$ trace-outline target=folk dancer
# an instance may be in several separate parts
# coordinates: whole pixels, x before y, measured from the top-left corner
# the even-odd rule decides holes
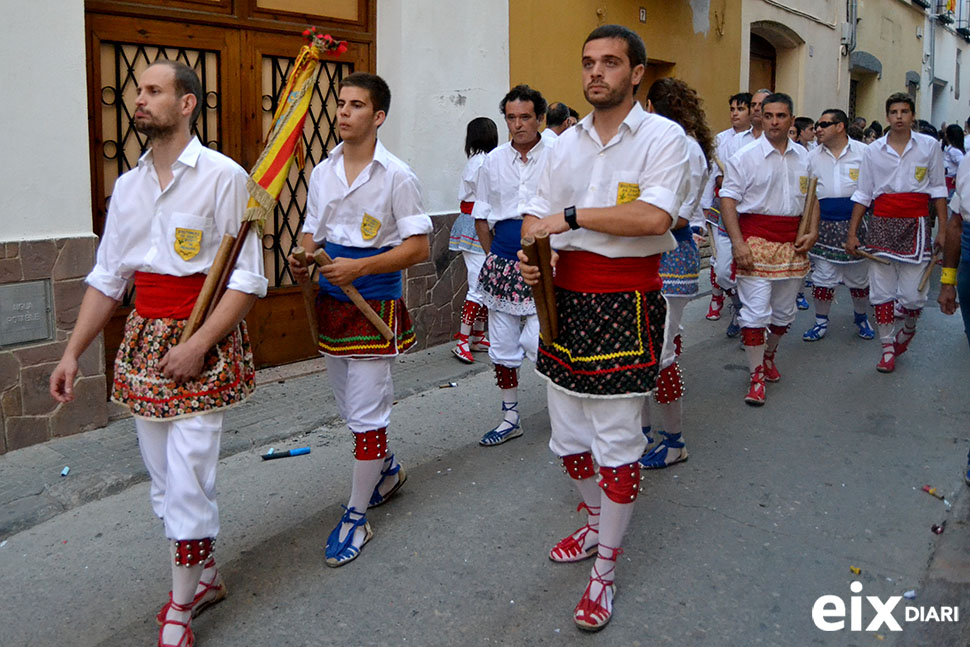
[[[751,93],[744,92],[733,95],[729,98],[729,106],[731,127],[716,134],[714,141],[715,151],[729,138],[736,134],[750,129],[750,115]],[[718,227],[719,201],[716,194],[719,190],[718,182],[719,170],[712,159],[709,169],[708,179],[701,200],[701,204],[708,227],[711,231],[716,233]],[[715,270],[714,256],[710,260],[711,301],[706,319],[713,321],[720,320],[725,298],[724,291],[717,281]],[[716,240],[712,237],[710,241],[711,248],[715,248]]]
[[[510,140],[491,151],[480,169],[475,205],[473,211],[479,236],[487,253],[479,281],[483,304],[488,308],[488,324],[490,339],[489,357],[493,363],[497,385],[501,391],[503,420],[479,439],[482,446],[497,446],[522,435],[518,405],[518,373],[524,357],[534,361],[538,342],[539,326],[531,290],[525,283],[517,268],[517,253],[520,249],[523,207],[534,195],[552,145],[538,132],[547,104],[540,92],[526,85],[511,88],[499,104],[510,133]]]
[[[468,287],[461,315],[459,332],[453,352],[460,361],[470,364],[475,362],[471,352],[488,352],[489,343],[486,337],[485,326],[487,319],[487,308],[482,305],[482,298],[478,288],[478,278],[485,259],[485,254],[475,228],[475,221],[471,214],[474,206],[478,173],[487,153],[497,146],[498,136],[495,122],[486,117],[477,117],[469,122],[466,128],[465,152],[468,159],[462,172],[459,190],[460,212],[450,231],[449,250],[461,252],[466,269]]]
[[[818,178],[817,195],[820,213],[819,234],[818,241],[809,254],[814,263],[813,276],[813,297],[815,309],[815,324],[802,335],[803,340],[809,342],[821,340],[827,333],[830,309],[833,301],[836,287],[841,283],[849,289],[854,309],[854,321],[859,337],[866,340],[873,339],[875,334],[868,320],[869,283],[867,266],[862,259],[846,254],[843,244],[846,238],[853,205],[851,198],[856,189],[862,157],[867,145],[849,138],[846,132],[847,116],[841,109],[830,109],[823,112],[816,125],[820,145],[809,153],[809,175]]]
[[[904,93],[895,93],[886,100],[886,107],[889,130],[888,134],[869,145],[863,155],[858,186],[852,197],[854,204],[845,249],[853,254],[862,246],[857,234],[865,211],[871,204],[873,208],[864,248],[872,254],[889,261],[888,265],[869,260],[870,300],[874,307],[877,327],[882,346],[880,360],[875,368],[880,372],[894,372],[896,359],[906,351],[916,332],[917,320],[927,299],[927,287],[919,291],[919,283],[931,257],[930,227],[932,214],[939,220],[939,230],[935,243],[937,249],[944,248],[947,192],[944,178],[943,155],[936,138],[912,132],[915,108],[911,97]],[[894,303],[900,307],[904,316],[902,329],[895,331]]]
[[[380,76],[355,72],[340,81],[337,105],[338,128],[343,141],[311,173],[302,243],[309,255],[322,246],[335,262],[321,268],[316,305],[319,325],[319,347],[326,359],[327,371],[339,410],[354,438],[354,462],[351,492],[343,516],[327,538],[324,563],[333,568],[354,560],[374,534],[366,516],[367,509],[384,504],[406,481],[406,473],[390,451],[387,434],[393,400],[392,366],[396,356],[415,344],[415,330],[402,298],[402,269],[428,259],[431,222],[422,205],[420,183],[409,167],[385,148],[376,136],[387,115],[391,97],[389,87]],[[392,341],[383,338],[339,287],[353,285],[395,335]],[[289,265],[300,282],[307,280],[307,270],[292,256]]]
[[[796,239],[809,182],[806,150],[788,138],[793,112],[792,98],[782,92],[767,96],[762,106],[764,137],[742,148],[727,162],[724,183],[721,191],[722,221],[730,235],[737,271],[739,296],[743,305],[740,317],[743,340],[750,371],[750,383],[745,402],[756,407],[765,404],[765,382],[776,382],[782,379],[775,361],[778,344],[794,319],[796,312],[795,297],[809,268],[807,254],[818,236],[813,230]]]
[[[687,138],[681,128],[667,119],[645,113],[633,96],[643,77],[646,61],[645,45],[638,35],[621,25],[603,25],[588,35],[582,54],[584,94],[595,110],[560,137],[540,184],[537,197],[526,209],[525,233],[549,232],[559,254],[554,277],[560,336],[549,346],[542,343],[536,369],[548,380],[547,395],[552,432],[550,446],[578,487],[588,522],[557,544],[548,554],[554,562],[573,562],[596,556],[586,588],[573,614],[579,629],[594,631],[606,626],[612,616],[616,562],[640,487],[639,459],[646,444],[638,420],[645,396],[653,390],[660,366],[665,307],[659,274],[660,254],[677,246],[669,230],[687,192],[689,170]],[[521,269],[531,285],[538,283],[538,268],[525,264]]]
[[[255,232],[245,240],[225,293],[210,316],[185,343],[178,343],[224,234],[237,235],[248,200],[247,173],[235,162],[200,143],[190,131],[203,106],[201,83],[193,70],[180,62],[158,61],[140,75],[134,115],[134,128],[149,138],[149,148],[134,167],[116,180],[103,235],[76,324],[63,356],[50,378],[51,395],[60,402],[72,401],[78,358],[104,328],[132,281],[135,287],[135,304],[125,323],[124,337],[115,362],[111,399],[128,407],[134,417],[140,451],[151,479],[150,497],[154,513],[161,519],[170,545],[172,587],[168,601],[157,614],[159,647],[193,645],[191,618],[225,597],[227,591],[213,559],[213,546],[219,531],[216,478],[224,411],[246,399],[254,389],[255,369],[244,317],[257,298],[266,294],[261,245]]]
[[[700,256],[692,232],[692,226],[703,222],[704,215],[699,206],[700,195],[707,181],[709,160],[714,145],[697,92],[681,80],[666,78],[654,81],[647,94],[647,111],[661,115],[681,125],[688,136],[689,165],[690,169],[688,194],[680,209],[672,233],[678,244],[677,249],[663,253],[659,272],[663,285],[662,291],[667,305],[664,342],[654,397],[661,413],[661,427],[658,431],[658,440],[639,461],[641,466],[648,469],[662,468],[687,459],[688,453],[682,434],[682,400],[685,390],[678,358],[682,347],[681,334],[683,313],[687,304],[699,291]],[[651,397],[646,397],[641,416],[641,425],[649,443],[653,442],[651,431]]]

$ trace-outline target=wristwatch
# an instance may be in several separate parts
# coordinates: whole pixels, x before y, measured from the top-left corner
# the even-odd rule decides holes
[[[564,219],[567,224],[572,230],[576,230],[581,228],[577,221],[577,214],[575,206],[571,206],[564,209]]]

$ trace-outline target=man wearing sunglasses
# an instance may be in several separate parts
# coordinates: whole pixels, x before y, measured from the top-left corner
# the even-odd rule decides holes
[[[819,341],[826,335],[835,288],[842,282],[850,291],[855,312],[854,319],[858,336],[863,339],[874,339],[874,333],[867,316],[869,289],[868,269],[862,259],[845,253],[843,244],[847,236],[853,205],[851,197],[857,187],[861,162],[866,145],[849,138],[846,131],[848,124],[847,115],[840,109],[829,109],[824,112],[815,126],[820,145],[809,153],[809,175],[818,178],[817,197],[820,216],[818,241],[809,253],[814,265],[813,275],[814,287],[813,293],[816,316],[815,324],[803,334],[803,340],[809,342]]]

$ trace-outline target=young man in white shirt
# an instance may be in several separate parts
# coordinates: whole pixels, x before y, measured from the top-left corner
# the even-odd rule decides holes
[[[355,559],[373,533],[365,515],[368,508],[384,504],[407,479],[404,471],[388,448],[387,433],[393,399],[392,366],[397,355],[415,344],[415,331],[402,298],[402,269],[428,259],[431,222],[422,205],[420,183],[407,165],[387,151],[377,138],[378,128],[384,123],[390,103],[390,89],[380,76],[356,72],[340,81],[337,105],[337,122],[342,141],[311,174],[302,244],[309,255],[322,246],[335,262],[320,269],[320,291],[317,298],[320,351],[325,355],[328,374],[340,411],[354,437],[354,463],[351,493],[342,518],[326,540],[326,565],[337,568]],[[341,286],[354,286],[395,334],[394,340],[386,340],[343,293]],[[307,270],[292,256],[289,264],[299,282],[307,281]]]
[[[687,138],[682,128],[661,116],[647,114],[633,96],[645,71],[646,51],[640,36],[620,25],[603,25],[589,35],[582,51],[584,94],[595,111],[560,137],[540,182],[538,195],[527,207],[523,233],[549,232],[558,255],[554,277],[560,336],[550,345],[541,342],[536,369],[548,380],[547,395],[552,432],[550,446],[578,488],[588,522],[554,546],[548,556],[555,562],[573,562],[596,556],[587,586],[573,616],[579,629],[594,631],[604,627],[612,616],[616,562],[640,487],[639,460],[646,443],[638,422],[642,404],[658,378],[666,309],[659,272],[660,254],[677,246],[670,229],[687,192],[689,170]],[[532,286],[538,282],[538,268],[525,264],[526,258],[520,252],[521,270]]]
[[[761,107],[765,136],[740,149],[727,163],[724,182],[721,189],[722,221],[730,236],[737,270],[738,291],[742,304],[740,323],[750,371],[750,385],[744,401],[754,407],[765,403],[765,381],[776,382],[782,378],[774,361],[778,345],[796,315],[795,299],[809,266],[807,254],[818,236],[812,230],[796,239],[808,186],[807,151],[789,139],[788,133],[793,121],[793,104],[788,94],[776,93],[765,98]],[[766,340],[765,328],[770,329]]]
[[[480,441],[481,446],[497,446],[522,435],[518,405],[518,373],[524,357],[534,362],[539,332],[538,320],[531,290],[525,283],[517,269],[517,253],[521,247],[522,208],[535,194],[540,177],[553,144],[547,139],[540,136],[538,129],[546,109],[546,102],[538,91],[526,85],[520,85],[511,89],[499,104],[509,130],[511,140],[490,151],[479,172],[476,201],[472,213],[480,239],[487,253],[479,279],[479,287],[483,304],[488,308],[489,356],[494,366],[496,381],[501,392],[503,419],[497,426],[484,434]]]
[[[870,300],[874,307],[878,332],[882,343],[881,357],[876,367],[880,373],[894,372],[896,358],[904,353],[915,334],[917,320],[927,299],[927,288],[919,289],[922,274],[930,261],[934,244],[930,237],[931,218],[935,215],[940,226],[934,246],[942,250],[945,237],[947,191],[944,178],[943,155],[936,138],[912,132],[915,110],[913,99],[906,93],[895,93],[886,100],[886,108],[889,125],[888,134],[869,145],[863,155],[857,189],[852,196],[854,205],[845,247],[851,255],[863,246],[869,253],[889,261],[888,265],[869,260]],[[870,205],[874,207],[864,247],[857,236],[863,216]],[[894,305],[900,306],[904,315],[903,327],[895,335]]]
[[[809,176],[818,178],[816,194],[820,216],[818,241],[809,254],[814,262],[813,279],[814,285],[813,294],[816,317],[815,325],[803,334],[803,340],[810,342],[821,340],[827,333],[830,311],[836,287],[841,283],[850,291],[855,313],[854,320],[858,336],[863,339],[873,339],[875,334],[867,317],[869,292],[868,269],[863,260],[847,254],[843,248],[853,207],[851,197],[857,187],[862,157],[867,145],[849,138],[846,132],[848,122],[847,115],[839,108],[824,111],[815,126],[820,144],[809,153]]]
[[[718,133],[714,141],[715,151],[729,138],[750,128],[751,93],[743,92],[730,96],[729,104],[731,127]],[[716,252],[716,239],[718,226],[719,202],[716,195],[717,182],[720,172],[717,164],[712,161],[709,174],[700,203],[710,230],[714,235],[709,242]],[[711,257],[710,262],[711,300],[706,318],[712,321],[719,320],[724,302],[724,291],[717,280],[715,268],[715,257]]]
[[[237,235],[248,199],[246,172],[230,159],[202,145],[190,132],[202,106],[202,86],[193,70],[180,63],[160,60],[140,75],[134,115],[135,128],[150,139],[150,148],[132,169],[116,180],[104,232],[75,327],[62,358],[50,379],[50,392],[58,402],[71,402],[78,358],[106,325],[133,280],[137,289],[116,362],[112,399],[129,407],[135,419],[139,447],[151,478],[151,501],[155,514],[162,519],[172,552],[172,587],[169,600],[157,615],[159,646],[192,644],[191,617],[226,596],[226,590],[211,555],[219,524],[215,484],[224,409],[245,400],[255,387],[253,359],[243,318],[257,298],[266,294],[267,281],[262,274],[262,248],[255,230],[247,237],[224,294],[214,311],[186,343],[178,342],[224,234]]]

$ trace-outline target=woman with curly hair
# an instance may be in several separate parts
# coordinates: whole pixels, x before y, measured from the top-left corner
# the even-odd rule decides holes
[[[650,444],[640,463],[646,469],[662,468],[687,459],[688,455],[682,436],[682,406],[683,384],[677,358],[681,348],[681,321],[686,304],[699,292],[700,257],[693,232],[704,232],[705,218],[699,201],[708,176],[710,161],[713,157],[714,141],[696,91],[680,79],[667,78],[654,81],[647,94],[647,111],[667,118],[681,125],[688,136],[689,143],[690,187],[671,231],[679,244],[676,249],[663,254],[660,269],[663,285],[662,292],[668,304],[660,371],[654,394],[661,413],[661,425],[658,442],[654,444],[651,436],[650,399],[645,399],[640,422]]]

